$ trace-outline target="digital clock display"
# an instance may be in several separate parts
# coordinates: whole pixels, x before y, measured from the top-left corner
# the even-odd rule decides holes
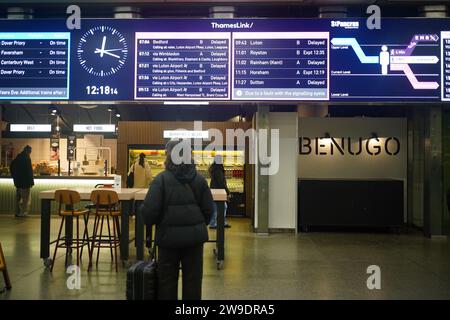
[[[87,86],[86,89],[86,94],[89,95],[113,95],[117,96],[119,91],[117,88],[115,88],[108,86],[98,86],[92,85],[94,86]]]

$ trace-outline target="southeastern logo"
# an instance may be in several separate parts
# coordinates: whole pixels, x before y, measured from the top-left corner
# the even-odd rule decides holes
[[[331,21],[331,27],[339,27],[347,29],[358,29],[359,27],[359,22],[357,21]]]

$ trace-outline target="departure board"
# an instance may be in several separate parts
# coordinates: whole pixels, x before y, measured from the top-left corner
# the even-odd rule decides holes
[[[85,102],[128,102],[137,101],[155,104],[171,101],[201,101],[217,103],[268,103],[313,101],[330,103],[391,102],[433,102],[450,101],[450,18],[381,18],[381,29],[369,29],[364,18],[284,19],[257,19],[253,18],[223,19],[206,18],[202,19],[82,19],[81,29],[68,30],[64,19],[0,20],[0,100],[37,100]]]
[[[263,33],[251,32],[246,33],[233,33],[234,48],[233,73],[234,77],[233,86],[233,99],[240,100],[328,100],[328,33],[310,32]]]
[[[70,33],[23,32],[13,33],[8,33],[2,32],[0,35],[0,99],[69,99]]]
[[[136,33],[136,72],[135,99],[149,99],[162,100],[183,99],[220,100],[229,99],[230,33],[197,33]]]

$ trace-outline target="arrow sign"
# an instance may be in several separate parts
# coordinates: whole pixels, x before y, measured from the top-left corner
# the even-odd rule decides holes
[[[391,64],[390,66],[390,70],[393,71],[401,71],[404,73],[414,89],[421,90],[425,89],[426,90],[431,90],[439,88],[439,84],[436,82],[422,82],[418,80],[413,72],[409,66],[410,65],[404,64]]]
[[[435,64],[439,62],[439,58],[435,56],[391,56],[390,61],[391,63],[396,64]]]
[[[366,55],[362,49],[358,42],[355,38],[334,38],[330,41],[332,45],[341,46],[351,46],[358,57],[361,63],[366,64],[375,64],[379,63],[379,57],[377,56],[366,56]]]

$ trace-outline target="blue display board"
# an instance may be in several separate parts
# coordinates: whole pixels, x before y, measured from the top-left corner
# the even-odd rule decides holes
[[[450,20],[417,18],[401,19],[382,19],[380,31],[367,29],[365,19],[342,19],[83,19],[81,30],[67,30],[65,20],[0,20],[0,100],[132,101],[202,100],[207,101],[252,101],[259,102],[282,101],[311,101],[354,102],[377,101],[408,102],[426,101],[435,102],[450,100]]]
[[[18,32],[12,33],[0,32],[0,99],[69,99],[70,33],[66,32],[55,33],[49,32]]]

